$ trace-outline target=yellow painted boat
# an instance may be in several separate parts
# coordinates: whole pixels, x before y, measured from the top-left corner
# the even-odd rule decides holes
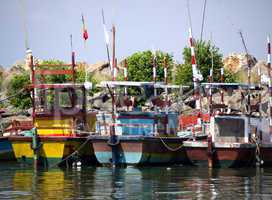
[[[89,132],[94,130],[95,116],[93,113],[87,113],[86,107],[86,90],[84,84],[75,84],[75,63],[74,52],[72,55],[72,64],[50,65],[45,67],[37,64],[33,65],[33,58],[30,52],[27,58],[29,66],[31,70],[31,76],[32,84],[28,87],[32,92],[33,122],[34,128],[32,132],[24,133],[14,136],[9,137],[16,159],[20,162],[44,166],[47,167],[61,165],[71,164],[79,161],[83,164],[95,164],[96,160],[92,148]],[[45,77],[49,75],[67,75],[72,79],[72,83],[65,83],[57,84],[45,83]],[[64,69],[68,67],[72,69]]]
[[[40,146],[37,150],[38,165],[41,166],[48,167],[68,165],[71,165],[72,163],[80,161],[84,165],[91,165],[96,163],[95,157],[91,147],[92,147],[91,142],[87,137],[74,137],[44,136],[38,137],[40,144]],[[16,158],[19,162],[27,164],[34,164],[34,150],[32,146],[32,137],[20,136],[12,136],[8,138],[11,141],[13,150]]]

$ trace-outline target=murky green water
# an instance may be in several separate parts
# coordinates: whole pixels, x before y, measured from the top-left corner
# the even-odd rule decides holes
[[[213,170],[179,166],[171,167],[151,167],[135,168],[131,167],[118,169],[99,167],[78,168],[61,170],[57,168],[48,170],[40,170],[35,172],[32,168],[28,168],[17,165],[0,163],[0,199],[21,199],[25,200],[30,199],[272,199],[272,169],[262,169],[258,168],[244,169],[219,169]]]

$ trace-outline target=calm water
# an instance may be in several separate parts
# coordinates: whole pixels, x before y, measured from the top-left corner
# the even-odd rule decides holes
[[[82,168],[63,170],[57,168],[46,171],[40,170],[35,172],[32,168],[19,167],[19,165],[0,163],[0,199],[21,199],[25,200],[30,199],[234,199],[272,199],[272,169],[262,169],[258,168],[244,169],[220,169],[214,170],[177,166],[169,168],[165,167],[151,167],[135,168],[131,167],[118,169],[99,167]]]

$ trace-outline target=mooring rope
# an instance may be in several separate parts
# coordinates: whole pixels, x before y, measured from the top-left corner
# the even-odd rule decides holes
[[[164,142],[163,138],[159,136],[160,139],[163,145],[169,150],[174,152],[180,150],[183,146],[183,144],[182,144],[176,148],[173,148],[168,145]]]
[[[24,92],[25,90],[26,89],[22,89],[20,90],[16,93],[13,95],[7,97],[3,99],[0,99],[0,103],[1,103],[10,99],[11,98],[12,98]]]
[[[261,160],[260,155],[260,148],[259,143],[256,137],[253,137],[251,138],[253,142],[256,146],[255,156],[257,157],[255,157],[257,162],[260,164],[262,164],[263,161]]]
[[[73,152],[69,155],[60,161],[48,167],[48,168],[52,168],[57,166],[62,163],[68,161],[68,159],[72,158],[74,156],[79,153],[80,150],[88,143],[91,138],[91,136],[89,136],[84,143],[83,143],[78,147],[80,148],[78,148]]]

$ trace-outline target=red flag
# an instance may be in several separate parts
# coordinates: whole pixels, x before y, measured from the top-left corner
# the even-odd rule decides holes
[[[86,41],[88,38],[88,33],[86,28],[83,14],[82,13],[82,17],[83,31],[83,39]]]

